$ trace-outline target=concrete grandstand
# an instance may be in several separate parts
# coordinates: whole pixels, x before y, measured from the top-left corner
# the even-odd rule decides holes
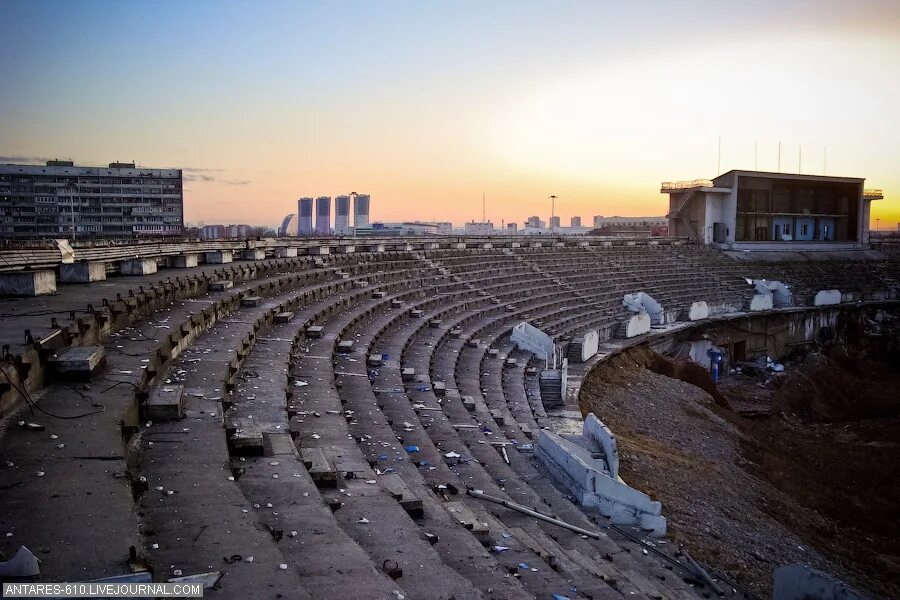
[[[0,551],[11,557],[21,544],[38,557],[43,580],[81,581],[138,572],[161,582],[204,573],[219,597],[348,598],[755,598],[737,579],[695,559],[665,539],[665,506],[618,478],[615,433],[580,413],[579,383],[593,366],[627,347],[668,338],[704,323],[787,314],[814,320],[831,312],[895,306],[900,296],[899,253],[886,249],[801,254],[727,253],[679,239],[524,238],[495,236],[343,240],[326,239],[186,242],[116,246],[35,245],[0,250],[3,355],[0,408],[4,417]]]

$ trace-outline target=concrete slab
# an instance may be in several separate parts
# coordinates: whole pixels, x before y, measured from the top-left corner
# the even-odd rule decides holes
[[[293,320],[295,312],[291,311],[287,311],[283,312],[277,313],[274,316],[274,323],[279,324],[287,323]]]
[[[143,408],[143,419],[158,422],[168,421],[181,419],[184,415],[183,385],[162,385],[152,386],[149,391],[149,397]]]
[[[222,291],[233,288],[233,281],[229,280],[221,280],[219,281],[211,282],[207,288],[211,291]]]
[[[92,375],[105,365],[106,359],[105,350],[99,346],[80,346],[69,348],[56,355],[49,357],[48,366],[52,374],[58,379],[66,380],[85,381],[90,379]]]

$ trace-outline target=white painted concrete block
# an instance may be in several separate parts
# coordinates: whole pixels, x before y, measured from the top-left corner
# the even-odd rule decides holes
[[[822,290],[816,293],[814,300],[814,306],[818,306],[838,304],[841,302],[841,292],[838,290],[831,289],[833,290]]]
[[[598,353],[599,345],[599,330],[590,330],[584,334],[583,339],[581,357],[582,362],[585,362]]]
[[[651,321],[650,317],[647,313],[644,312],[635,314],[624,321],[624,338],[630,338],[648,333],[651,329]]]
[[[750,311],[758,311],[769,310],[773,308],[773,297],[771,293],[762,294],[758,293],[752,297],[750,305]]]
[[[709,307],[706,301],[695,301],[697,302],[692,302],[688,312],[688,317],[691,322],[708,318],[709,314]]]
[[[585,420],[583,426],[583,435],[592,440],[603,449],[606,465],[610,475],[613,479],[618,479],[619,459],[616,440],[615,436],[609,428],[592,413],[590,413]]]

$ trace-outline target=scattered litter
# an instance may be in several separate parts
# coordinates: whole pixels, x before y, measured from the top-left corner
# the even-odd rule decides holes
[[[220,571],[211,571],[211,572],[188,575],[187,576],[171,578],[167,580],[170,583],[202,583],[204,589],[209,589],[214,588],[223,575]],[[182,571],[178,570],[176,574],[180,575]]]
[[[308,386],[308,383],[304,381],[297,380],[296,382],[295,380],[295,386],[298,387],[303,387]]]
[[[419,452],[420,450],[418,446],[416,445],[409,445],[404,448],[408,452]]]
[[[365,517],[358,519],[356,522],[360,524],[368,524],[371,522],[366,518]]]
[[[455,452],[451,451],[444,454],[445,457],[450,458],[460,458],[461,455]]]
[[[254,557],[252,556],[250,556],[245,559],[245,562],[250,563],[254,562]]]
[[[283,563],[279,564],[279,569],[283,570],[287,570],[288,569],[288,565],[286,563]]]
[[[37,477],[43,477],[45,474],[45,472],[43,471],[37,471],[36,474]]]
[[[494,546],[493,548],[495,552],[500,553],[509,550],[509,547],[503,546]]]

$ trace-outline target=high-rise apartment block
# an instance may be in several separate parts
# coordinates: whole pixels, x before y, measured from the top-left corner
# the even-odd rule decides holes
[[[350,224],[350,197],[345,195],[335,197],[335,210],[334,233],[339,236],[352,235],[353,230]]]
[[[308,236],[313,234],[313,198],[309,197],[303,197],[298,200],[298,235],[303,236]]]
[[[137,168],[134,163],[111,163],[106,167],[75,166],[71,161],[52,160],[43,165],[0,164],[0,238],[110,238],[176,236],[183,234],[183,171],[176,169]]]
[[[331,197],[321,196],[316,198],[316,212],[315,231],[317,235],[327,235],[331,233]]]

